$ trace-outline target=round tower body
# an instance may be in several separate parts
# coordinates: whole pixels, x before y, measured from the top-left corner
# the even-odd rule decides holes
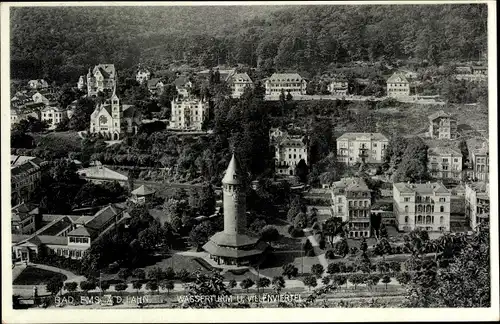
[[[243,233],[246,228],[246,192],[244,186],[241,184],[229,184],[223,183],[223,195],[224,227],[224,231],[228,234],[234,234]]]

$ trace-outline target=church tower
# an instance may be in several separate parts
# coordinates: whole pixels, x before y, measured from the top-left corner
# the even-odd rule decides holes
[[[232,157],[223,179],[222,178],[223,193],[224,227],[224,231],[226,234],[233,235],[245,232],[246,228],[246,178],[242,171],[238,161],[233,153]]]
[[[117,95],[116,94],[116,86],[113,90],[113,93],[110,99],[111,100],[112,114],[113,119],[120,121],[121,116],[121,112],[119,99]]]

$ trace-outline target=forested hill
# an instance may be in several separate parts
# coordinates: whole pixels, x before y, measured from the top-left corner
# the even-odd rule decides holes
[[[298,69],[313,71],[323,68],[332,63],[361,60],[392,60],[398,58],[426,59],[432,64],[447,60],[476,59],[487,49],[486,5],[462,5],[307,6],[273,7],[268,6],[206,7],[41,7],[11,9],[11,65],[13,78],[45,77],[57,81],[74,81],[92,65],[101,62],[115,63],[119,69],[132,67],[139,63],[157,65],[182,60],[202,66],[242,63],[270,70]]]

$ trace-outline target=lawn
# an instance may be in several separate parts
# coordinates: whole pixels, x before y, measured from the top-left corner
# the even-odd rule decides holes
[[[13,285],[38,285],[45,284],[53,278],[59,278],[63,281],[67,280],[67,276],[63,275],[63,274],[46,270],[32,267],[28,266],[13,282]]]

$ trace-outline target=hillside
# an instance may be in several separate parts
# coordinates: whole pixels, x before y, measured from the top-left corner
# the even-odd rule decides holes
[[[140,63],[152,65],[179,60],[202,66],[242,63],[268,70],[298,69],[317,71],[332,63],[362,60],[366,61],[404,59],[408,58],[428,60],[430,64],[438,64],[443,61],[478,58],[485,49],[487,43],[486,18],[486,5],[462,5],[346,6],[278,6],[108,7],[63,7],[13,8],[11,12],[11,65],[13,78],[43,77],[60,82],[73,81],[90,66],[99,62],[114,62],[119,69],[132,67]]]

